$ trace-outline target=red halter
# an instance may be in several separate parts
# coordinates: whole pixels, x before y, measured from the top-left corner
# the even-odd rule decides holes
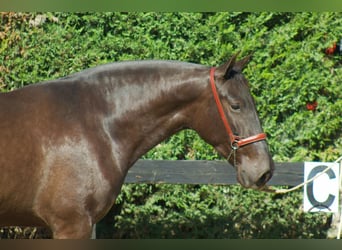
[[[210,71],[210,81],[212,90],[214,97],[218,110],[219,113],[224,126],[229,137],[231,142],[232,149],[236,150],[240,147],[256,142],[267,139],[266,138],[266,134],[262,133],[248,137],[243,139],[238,136],[234,135],[226,117],[216,88],[215,83],[214,75],[215,71],[215,67],[212,67]]]

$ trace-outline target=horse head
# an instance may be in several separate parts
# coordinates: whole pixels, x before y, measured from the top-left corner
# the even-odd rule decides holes
[[[224,64],[216,68],[211,68],[210,77],[211,91],[207,91],[206,100],[200,108],[201,122],[197,123],[195,129],[203,139],[209,143],[237,169],[237,178],[240,184],[245,187],[257,189],[261,189],[272,176],[274,168],[274,164],[269,152],[266,140],[266,136],[263,132],[260,123],[253,98],[250,92],[248,82],[242,73],[242,71],[250,59],[250,55],[244,59],[237,61],[237,55],[235,55]]]

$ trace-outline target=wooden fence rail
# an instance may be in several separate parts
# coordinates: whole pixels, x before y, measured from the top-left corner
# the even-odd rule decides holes
[[[225,161],[185,160],[179,160],[175,161],[167,160],[139,160],[130,170],[126,176],[125,183],[159,183],[182,184],[211,184],[224,185],[237,184],[236,175],[236,170],[229,164]],[[295,186],[303,181],[304,166],[304,162],[299,162],[295,163],[276,163],[273,176],[267,184],[272,186],[277,185]]]

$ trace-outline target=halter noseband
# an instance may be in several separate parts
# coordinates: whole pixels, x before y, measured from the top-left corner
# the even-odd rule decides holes
[[[228,135],[230,139],[232,151],[227,159],[228,161],[231,156],[231,154],[237,150],[239,148],[246,145],[266,139],[266,134],[262,133],[245,138],[242,138],[238,136],[234,135],[224,112],[222,104],[219,97],[215,83],[214,75],[216,67],[212,67],[210,70],[210,82],[213,94],[216,104],[219,113],[224,126]]]

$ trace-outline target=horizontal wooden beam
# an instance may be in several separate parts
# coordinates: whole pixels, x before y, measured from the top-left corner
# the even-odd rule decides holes
[[[172,161],[170,160],[138,160],[135,164],[129,171],[125,179],[125,183],[159,183],[182,184],[213,184],[222,185],[237,184],[235,169],[225,161],[183,160]],[[268,183],[268,185],[277,185],[294,186],[302,182],[303,182],[304,164],[302,161],[297,163],[275,163],[275,170],[272,178]]]

